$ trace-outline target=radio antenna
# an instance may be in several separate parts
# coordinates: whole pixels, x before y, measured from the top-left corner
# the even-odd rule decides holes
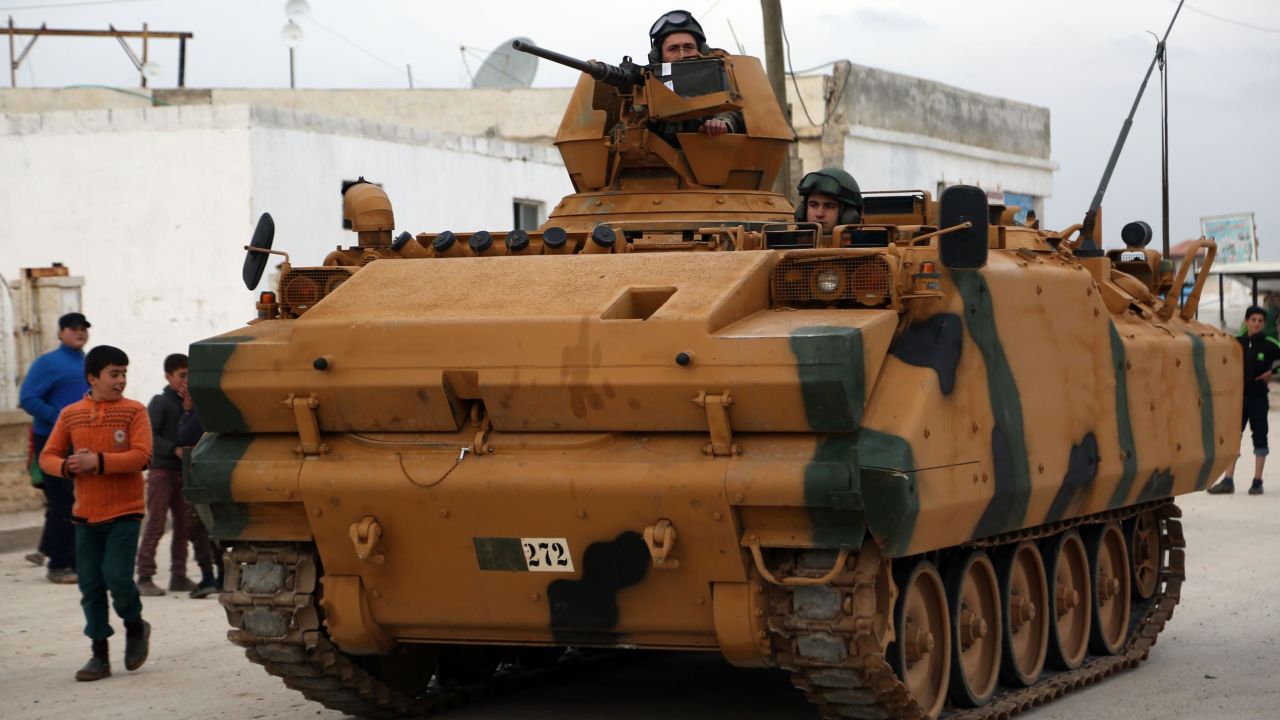
[[[1087,256],[1100,256],[1102,252],[1098,240],[1094,237],[1097,214],[1119,157],[1131,128],[1134,117],[1151,75],[1157,64],[1162,68],[1162,153],[1163,197],[1163,246],[1164,257],[1168,258],[1169,248],[1168,214],[1167,107],[1165,65],[1166,42],[1185,0],[1180,1],[1162,39],[1158,41],[1155,53],[1140,86],[1130,111],[1124,122],[1095,195],[1086,213],[1080,233],[1082,241],[1078,255]]]

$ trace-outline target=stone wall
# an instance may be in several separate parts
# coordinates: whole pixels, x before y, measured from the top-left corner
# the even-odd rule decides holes
[[[39,490],[31,486],[26,466],[29,439],[30,417],[23,411],[0,411],[0,513],[39,509],[42,505],[42,496]]]

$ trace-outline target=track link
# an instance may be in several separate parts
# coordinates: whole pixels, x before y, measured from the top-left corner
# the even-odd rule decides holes
[[[863,552],[829,585],[804,588],[781,587],[757,581],[756,587],[765,595],[768,633],[779,665],[792,672],[792,681],[818,708],[822,718],[844,718],[924,720],[926,714],[891,668],[885,654],[889,636],[887,606],[891,608],[896,599],[885,561],[875,552]],[[993,547],[1051,536],[1066,529],[1110,521],[1124,521],[1150,509],[1159,521],[1161,557],[1157,594],[1137,608],[1126,647],[1116,656],[1094,657],[1076,670],[1047,674],[1032,687],[1002,692],[981,708],[944,711],[942,717],[952,720],[1003,720],[1136,665],[1145,660],[1180,599],[1185,572],[1185,543],[1180,522],[1181,510],[1169,499],[984,539],[968,547]],[[825,556],[814,558],[815,569],[806,569],[803,555],[793,574],[814,577],[822,575]]]
[[[228,631],[228,639],[245,649],[248,658],[304,696],[331,709],[366,718],[421,717],[456,704],[473,692],[473,687],[435,687],[411,697],[376,678],[330,642],[322,630],[316,594],[317,570],[314,549],[306,545],[252,545],[232,549],[225,554],[225,584],[220,599],[233,629]]]

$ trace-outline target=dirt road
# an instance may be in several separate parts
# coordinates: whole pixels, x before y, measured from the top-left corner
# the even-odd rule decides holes
[[[1188,546],[1188,575],[1183,600],[1145,665],[1026,715],[1027,720],[1155,720],[1233,718],[1261,720],[1280,717],[1280,577],[1274,553],[1280,544],[1280,471],[1263,497],[1195,495],[1181,499]],[[19,553],[0,554],[0,704],[0,716],[11,720],[107,718],[254,718],[327,720],[344,716],[308,702],[249,662],[225,640],[225,617],[215,599],[191,600],[184,595],[145,599],[145,615],[154,627],[152,653],[145,667],[134,673],[123,671],[121,633],[112,644],[114,677],[95,683],[76,683],[71,676],[89,655],[75,586],[51,586]],[[781,673],[729,668],[717,655],[653,653],[551,676],[525,685],[519,693],[488,698],[445,715],[450,718],[545,719],[569,717],[591,719],[744,717],[748,718],[807,718],[815,715]]]

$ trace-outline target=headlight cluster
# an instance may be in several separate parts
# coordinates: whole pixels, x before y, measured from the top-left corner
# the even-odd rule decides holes
[[[359,268],[344,266],[330,266],[328,267],[291,268],[283,277],[280,283],[281,293],[280,302],[295,314],[301,314],[335,290]]]
[[[771,293],[774,306],[804,307],[847,306],[877,307],[890,303],[893,274],[889,261],[882,254],[871,255],[832,257],[784,257],[775,268],[771,280]]]

